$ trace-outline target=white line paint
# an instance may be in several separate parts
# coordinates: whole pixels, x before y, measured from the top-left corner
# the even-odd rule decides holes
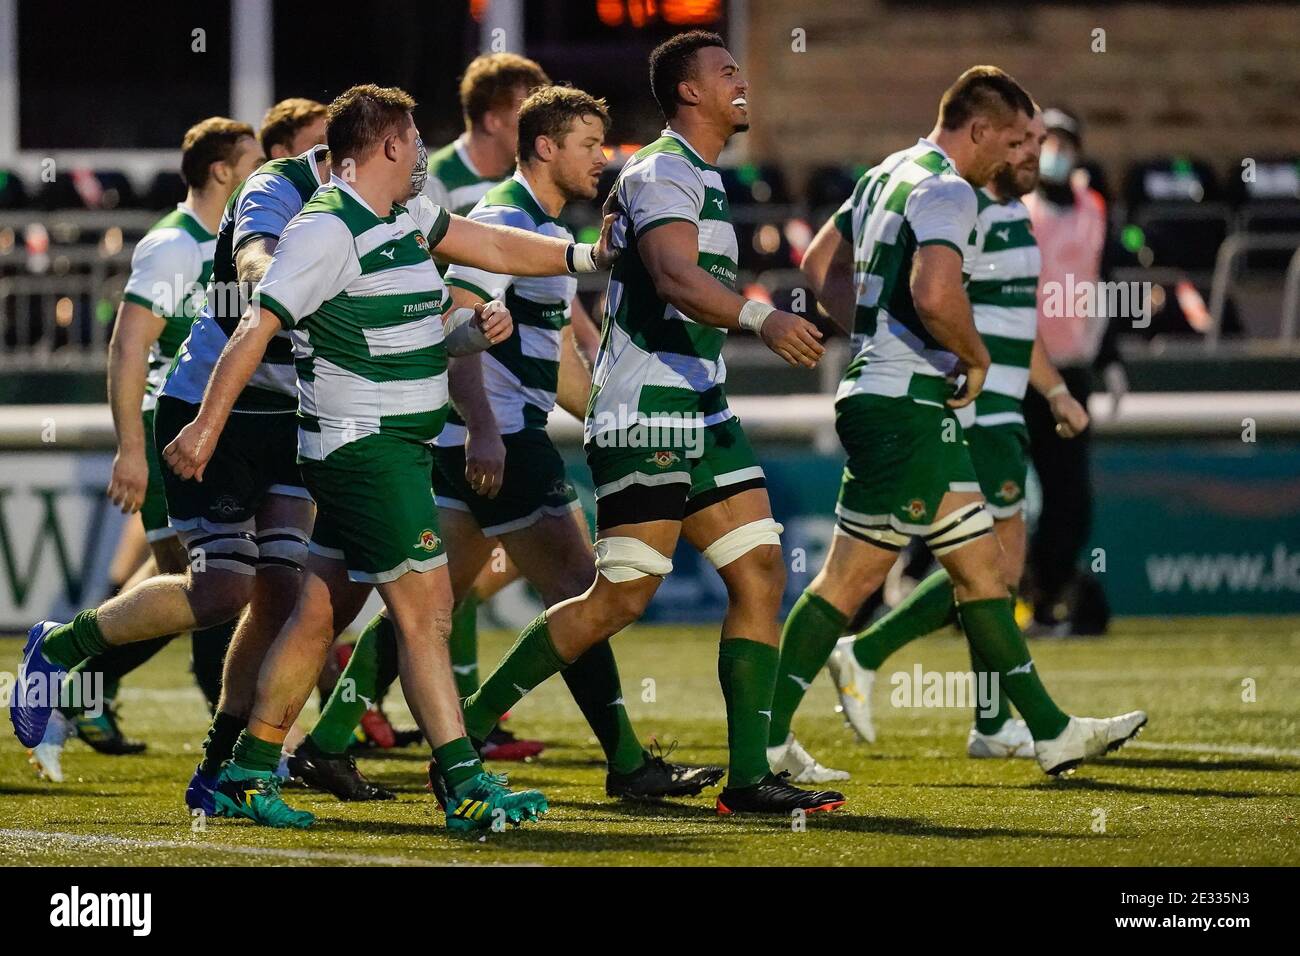
[[[24,829],[0,829],[0,840],[37,841],[43,844],[52,841],[95,847],[114,847],[130,849],[149,849],[188,850],[206,853],[222,853],[254,857],[294,860],[326,861],[364,865],[408,866],[432,864],[403,857],[369,855],[338,852],[231,846],[203,841],[145,840],[107,835],[94,835]]]
[[[1125,749],[1138,749],[1179,752],[1196,753],[1300,759],[1300,749],[1267,747],[1263,746],[1231,744],[1167,743],[1140,741],[1131,742],[1125,745]]]

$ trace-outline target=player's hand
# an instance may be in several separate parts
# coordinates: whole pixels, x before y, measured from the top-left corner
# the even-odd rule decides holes
[[[970,366],[958,365],[957,374],[965,374],[965,379],[954,396],[947,401],[947,405],[952,408],[960,408],[972,403],[982,390],[987,376],[988,366]]]
[[[219,434],[196,418],[182,428],[175,438],[163,449],[163,459],[165,464],[182,479],[201,481],[207,464],[211,459]]]
[[[493,346],[509,338],[513,333],[513,322],[511,314],[503,302],[499,300],[492,300],[485,303],[481,302],[474,306],[475,317],[480,330]]]
[[[124,452],[120,447],[113,461],[111,477],[107,489],[107,496],[125,515],[137,512],[143,504],[148,482],[148,469],[146,457],[143,451]]]
[[[607,211],[603,218],[599,239],[593,248],[593,257],[599,271],[608,270],[619,257],[621,251],[613,245],[613,227],[618,217],[615,213]],[[607,201],[606,210],[610,208]]]
[[[494,499],[499,492],[503,481],[506,452],[502,437],[493,429],[480,429],[468,431],[465,449],[466,466],[465,471],[466,481],[477,494]]]
[[[820,330],[812,323],[794,314],[776,310],[769,314],[763,322],[759,334],[765,345],[791,365],[814,368],[825,352],[825,348],[819,343],[823,336]]]
[[[1049,404],[1056,423],[1055,430],[1060,437],[1066,439],[1072,438],[1082,433],[1088,427],[1090,419],[1088,413],[1081,403],[1067,392],[1061,392],[1052,398]]]

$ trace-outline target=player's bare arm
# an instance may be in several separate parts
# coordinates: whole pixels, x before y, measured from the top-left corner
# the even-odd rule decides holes
[[[452,402],[466,423],[465,479],[477,493],[492,498],[499,492],[504,473],[506,451],[489,401],[483,387],[481,356],[478,352],[449,358],[448,385]],[[489,303],[470,290],[454,285],[451,290],[453,313],[464,308],[478,310],[475,316],[480,318],[486,305],[502,305],[498,302]],[[493,328],[494,338],[485,327],[482,332],[495,344],[510,336],[512,325],[502,335],[499,321]],[[495,310],[489,316],[489,322],[499,318]],[[510,322],[509,312],[505,312],[506,323]]]
[[[249,239],[241,245],[235,255],[236,270],[240,282],[248,288],[255,286],[265,274],[271,263],[278,239],[270,236],[256,236]]]
[[[1086,430],[1090,420],[1087,410],[1070,393],[1062,377],[1048,356],[1039,331],[1035,339],[1031,354],[1029,381],[1032,387],[1047,400],[1056,421],[1056,432],[1063,438],[1072,438]]]
[[[250,306],[225,347],[214,368],[197,415],[162,452],[164,461],[180,478],[200,480],[237,398],[252,377],[263,357],[267,346],[280,328],[278,320],[254,306]]]
[[[565,328],[566,340],[590,373],[594,365],[600,346],[601,331],[597,320],[589,314],[579,297],[575,295],[571,302],[571,323]]]
[[[947,402],[952,408],[962,407],[972,402],[982,389],[990,362],[988,351],[975,327],[970,303],[963,286],[961,254],[945,244],[935,243],[923,246],[917,251],[910,279],[910,290],[919,318],[940,345],[957,356],[960,371],[965,373],[966,381],[961,393]]]
[[[618,256],[609,242],[614,216],[606,215],[598,242],[594,244],[574,243],[511,227],[482,223],[452,214],[446,234],[437,246],[436,258],[450,263],[471,266],[500,274],[519,276],[543,276],[606,270]]]
[[[698,229],[693,223],[681,221],[663,223],[640,237],[638,248],[659,296],[696,321],[724,329],[743,329],[742,316],[757,305],[729,289],[698,265]],[[758,334],[768,348],[792,365],[814,368],[826,349],[819,342],[823,335],[813,324],[798,316],[773,309],[764,316],[756,314]]]
[[[844,240],[833,219],[829,219],[821,228],[808,248],[800,264],[800,269],[808,280],[821,312],[848,334],[852,333],[856,298],[853,281],[853,250],[851,244]]]
[[[108,396],[118,443],[107,493],[110,500],[125,513],[137,512],[143,503],[148,482],[148,469],[145,443],[153,439],[145,433],[140,412],[147,381],[149,351],[166,327],[164,319],[140,304],[124,300],[120,306],[110,342],[108,369]]]

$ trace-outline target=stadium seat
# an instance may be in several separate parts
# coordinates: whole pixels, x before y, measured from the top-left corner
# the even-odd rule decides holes
[[[22,179],[14,171],[7,169],[0,169],[0,209],[10,210],[23,208],[27,201],[27,193]]]
[[[1266,157],[1244,157],[1228,168],[1225,180],[1229,197],[1236,207],[1236,229],[1249,234],[1300,234],[1300,155]],[[1260,250],[1245,254],[1244,267],[1250,270],[1283,271],[1287,266],[1293,253],[1286,250]]]
[[[760,165],[747,164],[723,169],[721,175],[731,206],[752,205],[783,204],[790,202],[784,175],[778,167],[768,164]]]
[[[1129,222],[1142,230],[1145,245],[1150,251],[1150,265],[1204,272],[1213,268],[1218,248],[1229,231],[1231,214],[1212,169],[1204,162],[1186,157],[1172,157],[1135,164],[1126,174],[1124,192]]]
[[[99,188],[99,196],[95,207],[103,210],[141,208],[133,183],[126,174],[117,170],[96,170],[93,176]]]

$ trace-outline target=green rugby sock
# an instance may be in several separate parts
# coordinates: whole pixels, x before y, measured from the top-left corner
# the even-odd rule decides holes
[[[860,665],[871,670],[877,670],[889,656],[907,644],[956,621],[956,610],[953,586],[947,572],[941,569],[923,579],[906,598],[862,633],[853,644],[854,655]]]
[[[586,651],[562,671],[563,678],[579,708],[599,740],[610,770],[622,774],[630,773],[641,767],[645,760],[645,752],[637,738],[624,705],[617,665],[609,641],[602,641]]]
[[[154,656],[173,639],[173,635],[111,647],[88,658],[68,671],[68,681],[72,680],[73,675],[102,673],[102,703],[106,704],[115,700],[118,694],[122,677],[136,669]],[[81,706],[60,707],[61,711],[66,718],[75,719],[83,713],[87,701],[83,700]],[[69,700],[73,699],[70,693],[61,698]]]
[[[80,611],[70,622],[52,629],[43,639],[41,649],[46,658],[64,670],[70,670],[95,655],[105,651],[110,647],[99,628],[97,621],[97,608]]]
[[[998,672],[1001,687],[1023,716],[1035,740],[1051,739],[1059,735],[1068,723],[1068,716],[1058,708],[1039,679],[1023,637],[1015,621],[1013,607],[1010,598],[991,598],[963,603],[958,606],[958,616],[972,648],[991,669]]]
[[[433,756],[450,793],[459,799],[468,783],[484,771],[478,755],[468,737],[461,737],[433,749]]]
[[[988,735],[995,734],[1012,716],[1010,701],[1002,688],[1001,677],[991,670],[972,645],[970,652],[973,673],[975,674],[977,695],[984,688],[990,688],[994,679],[998,680],[996,698],[990,702],[979,700],[975,709],[974,725],[977,732]],[[986,715],[986,703],[992,703],[992,712]]]
[[[472,590],[453,611],[451,631],[449,638],[449,652],[459,698],[463,699],[473,694],[479,688],[478,669],[477,614],[479,603],[477,596]]]
[[[489,677],[465,703],[464,715],[467,732],[476,740],[484,740],[503,715],[527,693],[566,666],[552,643],[544,612],[526,626],[513,646]]]
[[[724,638],[719,645],[718,674],[726,706],[728,725],[729,766],[727,787],[746,787],[756,784],[770,773],[766,755],[769,735],[773,694],[780,654],[776,647],[742,638]]]
[[[784,624],[772,706],[772,716],[767,744],[774,746],[784,743],[790,731],[791,721],[808,687],[829,658],[847,623],[846,617],[827,601],[811,591],[805,590],[795,604]]]
[[[202,773],[207,776],[212,776],[219,772],[223,763],[231,757],[240,735],[247,727],[247,718],[219,711],[214,716],[203,746],[204,755],[200,768]]]
[[[274,772],[279,765],[283,745],[262,740],[245,728],[240,734],[233,750],[232,762],[244,770],[264,772]]]
[[[378,676],[381,641],[396,641],[396,629],[388,617],[378,613],[365,627],[355,644],[350,658],[309,735],[313,743],[324,753],[338,755],[343,754],[353,742],[355,730],[367,708],[367,701],[375,701],[378,696]]]

